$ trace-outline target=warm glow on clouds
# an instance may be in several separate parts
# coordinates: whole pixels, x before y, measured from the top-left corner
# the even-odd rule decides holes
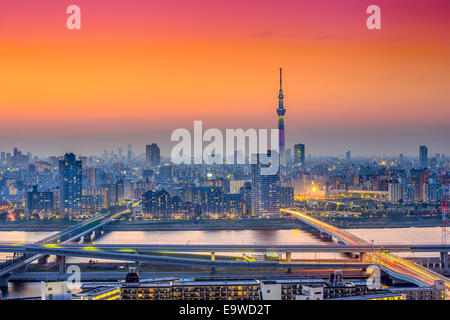
[[[350,137],[362,128],[391,127],[417,128],[450,125],[449,89],[450,77],[450,5],[448,1],[314,1],[154,1],[33,1],[16,0],[0,2],[0,101],[2,125],[0,132],[9,142],[1,141],[1,147],[15,144],[13,131],[17,131],[18,142],[39,137],[42,149],[56,135],[84,139],[87,135],[98,136],[100,146],[109,136],[112,147],[119,136],[126,137],[130,142],[145,135],[150,143],[154,134],[163,144],[168,142],[171,130],[181,126],[192,126],[192,120],[203,120],[208,126],[225,127],[274,127],[279,66],[285,67],[286,123],[288,144],[309,139],[306,143],[319,153],[327,153],[322,138],[311,136],[311,132],[343,129]],[[365,8],[373,2],[382,7],[382,30],[370,31],[365,28]],[[82,31],[66,30],[65,25],[65,7],[75,3],[82,9]],[[449,144],[438,143],[435,148],[450,148]],[[387,146],[387,150],[398,150],[398,146]],[[450,132],[444,130],[444,136],[450,138]],[[352,147],[343,144],[342,149]]]

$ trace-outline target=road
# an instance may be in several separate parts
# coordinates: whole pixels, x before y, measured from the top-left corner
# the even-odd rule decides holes
[[[247,252],[270,253],[303,252],[325,252],[332,253],[337,252],[344,253],[351,252],[355,253],[375,251],[394,252],[450,252],[450,245],[422,245],[418,244],[412,245],[386,244],[382,245],[364,244],[351,245],[341,244],[309,245],[216,245],[214,244],[206,245],[186,244],[188,245],[170,244],[91,244],[69,243],[61,243],[59,244],[26,244],[27,248],[37,249],[41,247],[53,247],[70,249],[111,251],[124,252]],[[0,251],[7,252],[18,252],[17,247],[26,245],[22,243],[6,242],[0,242]]]
[[[66,239],[61,242],[63,244],[75,241],[83,236],[91,233],[97,229],[113,221],[122,215],[129,212],[131,207],[134,207],[140,203],[140,200],[132,204],[126,209],[113,214],[109,213],[88,220],[76,225],[57,233],[53,234],[48,237],[36,242],[36,244],[43,245],[58,242],[60,242],[60,239]],[[39,253],[30,257],[26,257],[8,266],[0,271],[0,278],[7,276],[11,273],[40,258],[45,256],[46,254]]]
[[[424,267],[418,265],[414,263],[398,257],[390,253],[386,253],[373,251],[368,253],[366,260],[380,265],[387,273],[391,273],[401,278],[408,279],[419,285],[426,286],[433,286],[435,280],[440,280],[444,281],[447,293],[447,297],[450,290],[450,280],[447,278]],[[311,217],[303,213],[293,210],[285,209],[281,209],[281,212],[287,213],[292,215],[308,225],[328,234],[336,238],[349,245],[371,245],[369,242],[321,221]]]
[[[43,255],[49,255],[79,257],[104,259],[109,260],[126,261],[161,264],[189,266],[211,268],[264,268],[273,269],[304,268],[363,268],[368,266],[368,262],[361,262],[358,260],[345,259],[332,261],[312,260],[293,261],[250,261],[212,260],[174,257],[159,255],[131,253],[98,250],[94,247],[88,247],[81,249],[76,249],[60,247],[56,244],[50,244],[41,246],[25,245],[18,245],[13,247],[7,246],[0,246],[0,251],[4,251],[11,252],[11,250],[18,252],[35,253]]]

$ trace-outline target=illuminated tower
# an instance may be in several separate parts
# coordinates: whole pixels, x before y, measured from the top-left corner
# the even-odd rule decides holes
[[[279,140],[279,147],[280,157],[281,163],[284,163],[285,149],[285,142],[284,121],[284,116],[286,111],[284,107],[284,97],[282,89],[282,68],[280,68],[280,86],[278,98],[279,100],[277,112],[278,118]]]

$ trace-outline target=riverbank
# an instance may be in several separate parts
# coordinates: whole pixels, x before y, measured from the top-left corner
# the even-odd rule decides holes
[[[354,228],[376,229],[389,228],[398,228],[421,227],[438,227],[442,225],[442,221],[440,216],[434,216],[432,217],[400,217],[390,218],[386,217],[368,218],[331,218],[321,219],[321,220],[339,228],[347,229]]]
[[[247,219],[225,220],[179,220],[157,221],[123,221],[106,226],[104,231],[178,231],[183,230],[187,231],[202,230],[270,230],[299,229],[300,223],[296,220],[276,218],[274,219]],[[323,218],[322,220],[335,226],[341,228],[396,228],[419,227],[436,227],[441,225],[441,221],[440,217],[421,217],[377,218]],[[26,231],[33,232],[46,231],[50,232],[63,230],[77,223],[76,221],[66,221],[50,220],[40,221],[35,220],[31,221],[4,221],[0,222],[0,231]]]
[[[296,221],[277,218],[278,219],[254,219],[222,220],[181,220],[159,221],[124,221],[117,224],[107,225],[106,230],[113,231],[178,231],[182,230],[185,231],[206,230],[210,231],[219,230],[271,230],[294,229],[298,229],[300,224]]]
[[[45,232],[60,231],[78,223],[80,223],[76,221],[64,220],[30,220],[26,221],[0,221],[0,231],[18,231],[41,232],[39,231]]]
[[[159,221],[126,221],[116,224],[112,224],[106,227],[106,230],[113,231],[177,231],[184,230],[188,231],[201,230],[275,230],[298,229],[302,224],[296,220],[276,218],[277,219],[250,219],[228,220],[199,220],[195,221],[189,220]],[[339,228],[396,228],[419,227],[434,227],[442,225],[439,217],[423,218],[410,217],[394,218],[344,218],[320,219]]]

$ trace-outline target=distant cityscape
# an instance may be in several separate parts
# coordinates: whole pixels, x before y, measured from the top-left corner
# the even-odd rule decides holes
[[[413,208],[416,213],[422,207],[440,206],[443,194],[443,174],[449,171],[450,159],[447,155],[438,153],[429,158],[427,146],[419,146],[417,158],[402,156],[396,158],[352,159],[350,150],[344,159],[335,157],[323,158],[305,158],[305,145],[296,143],[292,157],[290,148],[286,152],[286,161],[282,166],[282,173],[272,176],[260,176],[256,165],[172,165],[168,159],[161,159],[157,143],[147,146],[145,156],[135,157],[130,145],[127,156],[105,150],[104,157],[76,156],[72,154],[41,159],[14,149],[13,154],[1,152],[0,194],[2,202],[0,220],[72,218],[79,219],[112,206],[138,198],[143,200],[142,212],[136,212],[136,218],[152,219],[197,218],[236,218],[278,214],[280,208],[293,207],[295,196],[299,201],[309,199],[332,199],[349,197],[361,200],[376,199],[394,208]]]
[[[12,153],[4,151],[0,153],[0,227],[6,230],[48,227],[60,230],[34,243],[0,244],[0,252],[13,252],[0,265],[0,287],[5,288],[21,268],[35,271],[31,275],[25,271],[17,278],[41,281],[40,300],[334,300],[441,300],[449,298],[447,227],[450,156],[438,153],[430,157],[427,146],[419,145],[417,157],[352,157],[351,150],[345,151],[345,157],[306,157],[306,145],[301,142],[285,150],[285,108],[281,69],[278,99],[278,150],[269,148],[266,153],[248,154],[242,164],[237,161],[238,151],[234,153],[234,162],[225,164],[174,164],[172,159],[162,157],[158,143],[147,144],[143,153],[136,155],[131,144],[123,151],[104,150],[103,157],[70,154],[41,158],[14,148]],[[155,230],[172,226],[173,230],[258,229],[267,230],[300,229],[319,239],[325,245],[259,245],[213,244],[176,244],[116,244],[96,245],[95,240],[103,237],[114,222],[126,230]],[[440,244],[394,244],[381,247],[337,227],[413,227],[422,225],[440,228]],[[343,255],[338,259],[306,259],[292,256],[293,251],[299,253],[318,251]],[[115,281],[104,281],[112,276],[105,270],[117,270],[116,263],[96,263],[95,258],[122,261],[121,269],[129,268],[125,278],[113,276]],[[79,273],[89,271],[91,281],[101,279],[93,285],[88,280],[72,289],[68,268]],[[390,253],[390,250],[413,253],[431,251],[440,257],[415,258],[411,261]],[[144,272],[167,265],[158,280],[141,279]],[[80,262],[68,267],[66,257],[91,257],[87,266]],[[229,268],[241,268],[235,271],[224,281],[220,276]],[[47,268],[60,270],[52,275],[56,281],[48,281]],[[262,170],[276,163],[277,169],[269,174]],[[209,252],[207,258],[190,253],[201,250]],[[240,258],[227,255],[230,250],[243,253]],[[180,265],[190,273],[182,277],[177,269]],[[243,272],[262,268],[273,273]],[[261,158],[272,159],[273,154],[279,161],[263,162]],[[51,256],[56,256],[56,262],[49,262]],[[315,272],[311,279],[308,272]]]
[[[41,158],[14,148],[13,152],[1,151],[0,156],[0,227],[4,230],[26,229],[37,223],[38,230],[51,222],[58,231],[36,242],[15,244],[1,242],[0,252],[12,252],[13,256],[6,256],[0,264],[0,289],[8,295],[10,281],[27,279],[41,282],[39,295],[31,298],[46,300],[352,300],[443,300],[449,298],[447,227],[450,156],[438,153],[430,157],[427,146],[419,145],[417,157],[352,157],[351,150],[345,151],[345,157],[306,157],[307,146],[300,142],[285,150],[285,108],[281,68],[277,113],[278,122],[278,150],[269,148],[266,153],[246,154],[244,163],[238,164],[236,150],[232,164],[174,164],[172,159],[162,157],[158,143],[148,144],[142,154],[136,155],[131,144],[123,151],[104,150],[103,157],[69,154]],[[263,230],[300,229],[317,238],[324,245],[243,245],[223,243],[190,244],[191,239],[179,238],[177,244],[149,244],[145,238],[143,244],[96,244],[97,239],[102,239],[112,223],[124,226],[122,230],[156,230],[175,226],[175,230],[206,229],[244,230],[258,228]],[[441,244],[406,244],[380,246],[339,228],[367,226],[413,227],[423,224],[441,229]],[[410,253],[430,251],[440,256],[409,260],[393,254],[391,250]],[[321,258],[307,259],[292,255],[316,251],[342,255],[337,259]],[[67,264],[67,257],[90,257],[89,263]],[[73,288],[69,268],[85,278]],[[117,264],[92,260],[98,258],[121,262],[120,269],[129,269],[117,277]],[[262,170],[275,163],[279,167],[268,175]],[[47,269],[53,269],[53,281],[48,281]],[[243,253],[240,257],[225,254],[230,251]],[[273,159],[274,154],[279,161],[263,162],[261,158]],[[153,278],[142,278],[150,270]],[[126,236],[127,240],[142,236]],[[230,274],[228,268],[239,269]],[[262,274],[255,270],[261,268],[266,272]],[[56,256],[55,262],[50,262],[51,256]],[[207,255],[196,255],[205,250]],[[17,271],[29,269],[32,273]]]
[[[0,1],[0,120],[0,302],[3,311],[43,316],[62,303],[35,303],[28,309],[21,300],[67,300],[70,304],[59,317],[68,313],[103,316],[107,313],[182,319],[221,318],[277,319],[310,314],[321,317],[383,315],[408,317],[414,306],[443,315],[447,314],[443,300],[450,300],[450,58],[450,0],[373,1],[289,0],[265,1],[141,1],[34,1]],[[361,312],[345,302],[337,305],[334,301],[378,300],[382,301],[437,300],[441,302],[372,304]],[[124,300],[110,304],[85,301]]]
[[[162,158],[157,142],[147,145],[144,153],[137,156],[130,143],[126,155],[120,147],[117,152],[105,149],[102,157],[68,154],[43,159],[15,148],[12,153],[4,151],[0,152],[0,198],[2,202],[0,214],[0,220],[55,219],[83,219],[108,208],[138,199],[142,200],[142,205],[133,214],[133,219],[221,219],[278,216],[281,208],[301,207],[306,210],[315,209],[323,199],[351,199],[358,204],[359,211],[352,207],[344,206],[344,210],[364,215],[384,206],[383,215],[439,214],[444,191],[443,185],[448,179],[450,168],[450,156],[438,153],[430,157],[426,145],[418,146],[418,157],[407,157],[401,154],[397,157],[353,158],[350,150],[345,152],[345,158],[333,157],[306,157],[306,144],[299,143],[285,150],[285,129],[284,120],[286,112],[282,84],[282,70],[280,67],[280,85],[276,112],[278,119],[280,167],[276,174],[261,175],[261,162],[251,163],[250,158],[254,155],[247,155],[245,164],[207,164],[174,165],[169,158]],[[315,206],[309,199],[319,200]]]

